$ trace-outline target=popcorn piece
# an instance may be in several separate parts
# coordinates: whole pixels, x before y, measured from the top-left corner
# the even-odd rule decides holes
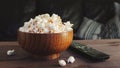
[[[65,60],[59,60],[58,62],[60,66],[66,66],[66,64]]]
[[[43,14],[41,15],[36,16],[33,20],[32,18],[27,22],[24,23],[24,26],[19,28],[19,31],[25,32],[40,33],[55,33],[64,32],[72,30],[72,28],[71,28],[73,24],[70,24],[70,21],[65,22],[63,23],[61,18],[59,18],[61,17],[56,14],[52,14],[52,16],[51,16],[48,14]]]
[[[8,56],[11,56],[15,54],[15,50],[13,48],[12,50],[8,50],[7,53]]]
[[[46,28],[44,28],[43,31],[45,33],[49,33],[49,30]]]
[[[75,58],[72,56],[70,56],[67,61],[69,63],[74,63],[75,62]]]

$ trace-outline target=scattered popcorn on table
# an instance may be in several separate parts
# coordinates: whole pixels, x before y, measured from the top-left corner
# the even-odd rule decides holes
[[[13,48],[12,50],[8,50],[7,53],[8,56],[11,56],[15,54],[15,50]]]
[[[70,56],[67,60],[68,63],[74,63],[75,62],[75,58],[72,56]]]
[[[65,60],[59,60],[58,62],[60,66],[66,66],[66,64]]]
[[[43,15],[39,15],[34,18],[33,20],[32,17],[29,21],[24,23],[24,26],[19,28],[19,31],[25,32],[38,33],[55,33],[66,32],[74,29],[70,28],[74,25],[69,23],[71,22],[70,21],[64,22],[63,23],[61,18],[59,18],[61,17],[56,14],[52,14],[52,16],[51,16],[48,14],[41,14]]]

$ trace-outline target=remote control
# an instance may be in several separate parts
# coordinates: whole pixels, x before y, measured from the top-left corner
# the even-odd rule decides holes
[[[72,51],[76,51],[75,52],[80,54],[88,58],[89,59],[101,61],[103,61],[110,58],[110,56],[109,55],[104,53],[92,48],[93,47],[86,46],[88,45],[81,44],[77,42],[73,41],[70,47],[71,50],[72,48]]]

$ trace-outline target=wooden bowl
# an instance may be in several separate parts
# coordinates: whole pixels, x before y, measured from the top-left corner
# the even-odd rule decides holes
[[[61,52],[66,50],[70,45],[73,39],[73,30],[70,31],[61,33],[52,33],[48,34],[32,33],[18,31],[18,42],[21,47],[28,52],[35,56],[47,59],[55,59],[59,57]]]

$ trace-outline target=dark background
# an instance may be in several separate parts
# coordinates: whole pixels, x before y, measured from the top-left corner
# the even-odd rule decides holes
[[[110,0],[1,0],[0,3],[0,20],[0,41],[13,41],[17,40],[17,32],[19,27],[23,26],[24,22],[29,20],[32,16],[32,18],[39,14],[47,13],[51,14],[55,13],[61,16],[64,22],[65,21],[69,20],[73,22],[74,22],[74,32],[76,32],[80,24],[85,16],[95,20],[98,21],[103,24],[108,24],[105,22],[112,18],[115,14],[114,9],[115,11],[114,5],[115,4],[113,4],[115,0],[114,1]],[[101,15],[101,13],[103,10],[104,12]]]

